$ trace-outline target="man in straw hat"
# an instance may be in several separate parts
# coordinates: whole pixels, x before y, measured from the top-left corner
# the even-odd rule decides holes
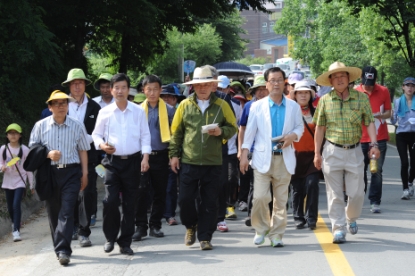
[[[52,115],[36,123],[31,133],[29,144],[30,147],[36,144],[44,145],[49,151],[47,158],[51,159],[51,175],[54,185],[53,196],[46,200],[46,205],[52,237],[55,252],[61,265],[66,265],[70,262],[71,248],[71,243],[74,226],[74,210],[77,200],[79,192],[84,190],[88,184],[88,158],[87,151],[90,150],[90,144],[88,140],[88,135],[83,124],[71,116],[67,116],[68,110],[68,103],[76,100],[63,92],[56,90],[51,95],[47,101],[47,103]]]
[[[114,99],[111,93],[110,86],[110,81],[113,75],[108,73],[102,73],[99,77],[95,82],[94,85],[94,89],[100,92],[102,96],[94,97],[93,100],[98,103],[101,107],[102,108],[114,102]]]
[[[170,146],[171,169],[176,173],[180,168],[180,184],[179,203],[181,211],[180,216],[182,224],[186,226],[185,245],[190,246],[194,244],[197,235],[202,250],[212,250],[211,238],[216,229],[217,209],[216,203],[219,189],[222,160],[222,140],[231,138],[237,132],[236,120],[229,105],[225,101],[218,98],[212,91],[212,86],[216,86],[218,80],[214,80],[210,69],[206,66],[195,68],[193,80],[184,84],[193,84],[195,93],[180,103],[176,111],[171,128],[172,134]],[[194,201],[200,195],[201,199],[197,208]]]
[[[95,127],[98,113],[101,108],[99,104],[89,98],[89,96],[85,93],[86,87],[92,82],[87,79],[82,69],[75,68],[70,70],[67,77],[67,80],[62,83],[62,86],[69,87],[70,96],[76,100],[68,104],[68,115],[76,119],[84,125],[88,135],[88,142],[93,143],[91,135]],[[97,210],[97,187],[96,189],[97,173],[94,171],[98,161],[98,154],[94,146],[92,144],[90,149],[88,152],[88,186],[78,200],[78,205],[75,209],[75,227],[73,235],[74,240],[79,239],[80,247],[87,247],[92,245],[89,237],[91,233],[90,226],[92,216],[96,214]]]
[[[149,155],[151,152],[151,138],[145,111],[134,103],[128,101],[130,85],[130,80],[128,76],[123,73],[118,73],[111,78],[111,92],[115,100],[115,102],[100,110],[95,128],[92,135],[94,141],[95,147],[102,149],[106,154],[101,163],[106,167],[104,182],[106,193],[103,203],[103,230],[106,240],[104,247],[104,252],[109,253],[113,251],[115,242],[119,245],[121,254],[131,255],[135,254],[131,248],[132,236],[134,233],[134,203],[136,191],[140,182],[141,173],[146,172],[149,168]],[[122,211],[123,215],[121,221],[121,216],[119,208],[119,192],[122,191]]]
[[[241,148],[240,169],[243,174],[247,172],[249,164],[248,159],[248,153],[255,141],[251,164],[254,171],[254,183],[253,204],[251,214],[252,225],[256,232],[253,242],[256,246],[264,243],[266,234],[270,239],[272,247],[284,247],[282,240],[287,224],[286,206],[290,181],[296,165],[295,152],[292,143],[301,139],[304,129],[300,108],[298,104],[282,95],[285,87],[285,73],[278,66],[265,70],[264,77],[270,95],[252,104],[243,142]],[[270,181],[273,191],[273,209],[270,217],[269,203],[271,199],[271,192]]]
[[[371,141],[369,155],[379,159],[379,153],[373,116],[370,104],[367,96],[348,87],[349,82],[357,80],[361,75],[361,69],[354,67],[348,67],[339,61],[331,64],[328,71],[317,78],[316,83],[323,86],[332,86],[333,90],[321,98],[314,115],[313,121],[316,125],[315,136],[315,151],[314,164],[317,169],[322,169],[325,179],[328,204],[328,212],[332,225],[333,243],[345,243],[346,229],[353,235],[357,233],[358,229],[356,221],[360,217],[364,199],[364,180],[363,176],[364,158],[360,144],[362,133],[362,123],[367,126],[367,130]],[[348,201],[346,208],[344,206],[344,184],[345,184]],[[326,141],[323,146],[323,152],[321,149],[324,137]]]

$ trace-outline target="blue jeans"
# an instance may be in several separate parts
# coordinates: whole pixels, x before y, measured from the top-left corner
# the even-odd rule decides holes
[[[21,203],[23,198],[23,194],[26,192],[26,188],[18,188],[13,190],[9,189],[3,189],[5,190],[6,196],[7,206],[10,218],[14,226],[13,232],[14,231],[20,231],[21,217]]]
[[[380,152],[380,156],[377,160],[378,168],[376,173],[371,173],[371,179],[369,191],[369,196],[370,204],[380,205],[381,201],[382,193],[382,184],[383,180],[382,173],[382,169],[384,162],[386,154],[387,146],[387,140],[378,141],[378,148]],[[366,193],[368,180],[367,173],[367,169],[370,162],[370,159],[368,155],[369,149],[369,143],[362,143],[361,146],[364,157],[364,172],[365,191]]]

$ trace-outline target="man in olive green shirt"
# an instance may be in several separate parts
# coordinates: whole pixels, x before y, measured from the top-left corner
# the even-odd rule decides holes
[[[364,179],[363,175],[364,157],[360,145],[360,140],[362,133],[361,124],[365,123],[371,141],[370,145],[369,156],[379,158],[380,153],[377,146],[375,125],[370,104],[367,96],[352,89],[348,88],[348,83],[360,78],[361,70],[355,67],[346,67],[342,62],[335,62],[330,66],[328,71],[317,78],[317,84],[324,86],[332,86],[334,90],[320,98],[313,120],[316,125],[315,140],[315,153],[314,164],[317,169],[322,169],[325,179],[328,204],[328,212],[332,225],[333,243],[345,243],[346,229],[353,235],[357,233],[358,229],[356,221],[360,216],[364,200]],[[348,198],[346,209],[344,205],[344,184]],[[326,141],[321,155],[321,148],[324,137]]]

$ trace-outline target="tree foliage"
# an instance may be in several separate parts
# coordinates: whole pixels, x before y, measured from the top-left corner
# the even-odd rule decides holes
[[[15,122],[21,124],[26,134],[30,133],[31,128],[40,115],[40,111],[45,107],[45,102],[48,95],[48,87],[53,84],[62,72],[61,58],[58,46],[52,42],[53,38],[53,34],[46,29],[41,19],[42,11],[35,6],[31,5],[26,0],[17,0],[13,1],[0,1],[0,11],[2,15],[0,19],[0,30],[1,34],[0,45],[0,58],[1,62],[0,71],[0,82],[1,86],[0,95],[0,100],[2,103],[0,129],[4,130],[6,125],[12,123],[10,120],[16,120]]]
[[[366,8],[371,8],[382,18],[388,23],[388,27],[384,27],[385,36],[383,36],[383,43],[389,47],[394,49],[398,49],[402,52],[405,59],[411,68],[415,68],[415,3],[414,1],[400,0],[342,0],[345,2],[353,9],[354,14],[358,17],[360,16],[360,12]],[[368,27],[374,28],[378,27],[374,24],[370,24]],[[326,0],[326,2],[331,2],[334,0]]]
[[[335,61],[339,60],[350,66],[363,67],[369,65],[375,66],[380,73],[378,81],[392,87],[398,87],[402,80],[402,74],[407,74],[409,68],[402,53],[397,50],[399,46],[396,41],[388,41],[388,34],[387,29],[391,27],[374,8],[362,8],[356,16],[356,10],[344,1],[338,1],[334,0],[329,3],[323,0],[318,1],[306,0],[286,0],[282,18],[276,22],[276,32],[288,34],[293,37],[295,44],[293,54],[294,58],[303,60],[308,63],[316,76],[327,70],[328,66]]]

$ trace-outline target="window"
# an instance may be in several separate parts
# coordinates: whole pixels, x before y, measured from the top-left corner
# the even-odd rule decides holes
[[[281,9],[282,7],[282,2],[276,2],[275,5],[276,10],[277,9]]]
[[[273,30],[275,22],[270,22],[269,25],[269,33],[273,33],[275,31]]]
[[[262,23],[262,32],[263,34],[268,33],[267,22],[263,22],[265,23]]]

